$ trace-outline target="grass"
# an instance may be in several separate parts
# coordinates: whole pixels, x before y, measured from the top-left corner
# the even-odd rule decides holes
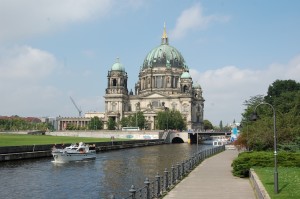
[[[0,146],[15,146],[34,145],[55,144],[68,143],[89,142],[109,142],[112,140],[109,138],[98,138],[82,137],[78,137],[58,136],[38,135],[30,135],[10,134],[0,134]],[[122,139],[115,139],[115,141],[119,141]]]
[[[279,167],[278,170],[278,178],[279,192],[278,194],[274,194],[274,168],[266,167],[258,167],[253,169],[255,170],[255,171],[259,177],[265,188],[269,194],[272,199],[299,199],[300,197],[300,168],[298,167]]]

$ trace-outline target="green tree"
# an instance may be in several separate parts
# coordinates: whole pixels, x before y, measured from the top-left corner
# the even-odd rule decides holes
[[[132,115],[130,115],[126,117],[122,117],[122,119],[120,121],[120,126],[123,127],[129,127],[130,126],[131,116]]]
[[[180,112],[175,110],[171,110],[173,111],[165,110],[167,111],[162,111],[158,112],[156,119],[156,128],[163,130],[166,129],[177,129],[182,130],[186,129],[186,126],[185,121]]]
[[[88,124],[88,129],[93,130],[98,130],[103,129],[103,123],[100,119],[100,118],[96,116],[92,118],[91,119],[91,120]]]
[[[66,130],[77,130],[77,126],[72,123],[68,123],[66,127]]]
[[[209,120],[205,120],[203,121],[204,125],[204,130],[209,130],[214,129],[214,128],[212,124]]]
[[[298,95],[299,97],[300,88],[300,84],[293,80],[276,80],[273,84],[269,86],[267,94],[267,96],[265,96],[265,101],[271,104],[276,107],[276,109],[280,111],[282,113],[288,113],[292,109],[295,107],[297,101],[295,100]]]
[[[242,116],[242,127],[239,139],[239,144],[244,145],[249,144],[250,149],[259,150],[265,150],[272,149],[274,140],[273,139],[274,134],[273,121],[273,109],[267,105],[256,106],[262,102],[266,102],[272,105],[276,112],[276,127],[278,144],[279,148],[290,149],[294,148],[297,144],[300,137],[300,90],[299,83],[292,80],[276,80],[273,84],[269,86],[267,96],[258,95],[245,101],[246,108]],[[258,120],[254,122],[249,119],[255,108],[259,116]]]
[[[223,126],[222,119],[219,124],[220,131],[221,130],[223,130]]]
[[[144,129],[146,124],[146,120],[144,115],[143,112],[139,111],[139,112],[132,114],[126,117],[123,117],[120,122],[120,125],[123,127],[134,127],[138,126],[140,129]]]
[[[110,117],[107,122],[107,126],[108,130],[115,130],[116,128],[116,123],[114,119]]]
[[[131,119],[131,123],[135,124],[132,126],[136,126],[137,125],[140,129],[144,129],[145,128],[146,120],[144,116],[143,112],[139,111],[138,113],[137,111],[137,114],[132,115]]]

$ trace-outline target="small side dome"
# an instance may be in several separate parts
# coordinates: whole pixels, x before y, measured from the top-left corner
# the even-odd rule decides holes
[[[115,63],[112,65],[111,70],[114,71],[125,71],[125,70],[119,60],[119,58],[117,58]]]
[[[201,89],[201,87],[199,83],[195,83],[193,86],[193,88],[197,89]]]
[[[190,74],[188,72],[184,72],[183,74],[182,72],[181,78],[183,79],[187,79],[191,78]]]

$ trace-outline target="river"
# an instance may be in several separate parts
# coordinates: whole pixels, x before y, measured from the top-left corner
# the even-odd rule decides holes
[[[117,198],[128,196],[131,185],[135,185],[136,189],[142,187],[147,176],[151,182],[158,171],[161,176],[166,167],[169,171],[171,166],[188,159],[192,154],[196,152],[196,145],[185,144],[170,144],[154,146],[111,151],[97,153],[96,160],[61,164],[53,163],[51,158],[44,158],[18,161],[0,162],[0,198],[11,199],[47,199],[51,198],[60,199],[70,198],[75,199],[79,198],[86,199],[102,199],[110,198],[113,194]],[[206,145],[199,145],[199,150],[209,147]]]

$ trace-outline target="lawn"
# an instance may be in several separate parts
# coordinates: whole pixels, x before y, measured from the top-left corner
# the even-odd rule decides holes
[[[30,135],[10,134],[0,134],[0,146],[14,146],[29,145],[33,145],[54,144],[68,143],[89,142],[107,142],[112,140],[109,138],[98,138],[82,137],[78,137],[58,136],[38,135]],[[120,141],[119,139],[115,139],[115,141]]]
[[[264,167],[258,167],[253,169],[255,170],[255,171],[259,177],[267,191],[272,199],[299,199],[300,197],[300,168],[298,167],[279,167],[278,170],[278,178],[279,192],[278,194],[274,194],[274,168]]]

